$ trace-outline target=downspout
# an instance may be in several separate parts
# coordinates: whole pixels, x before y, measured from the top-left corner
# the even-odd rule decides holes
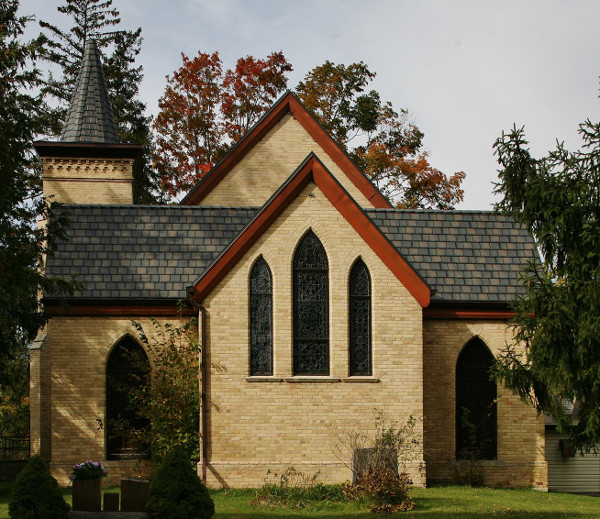
[[[201,429],[202,433],[201,438],[202,474],[202,482],[206,487],[207,479],[207,463],[208,441],[207,435],[208,417],[206,405],[207,386],[206,369],[207,363],[206,340],[206,311],[203,305],[197,302],[193,296],[193,287],[188,287],[188,300],[198,311],[198,333],[200,338],[201,350],[200,372],[201,380],[201,390],[200,394],[201,412]]]

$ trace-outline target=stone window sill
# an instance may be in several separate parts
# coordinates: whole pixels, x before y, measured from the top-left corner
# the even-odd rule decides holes
[[[352,377],[341,378],[342,382],[347,383],[377,383],[381,382],[379,378],[371,376],[350,376]]]
[[[480,467],[506,467],[506,462],[502,460],[477,460],[473,463]],[[451,460],[451,467],[455,468],[459,467],[463,467],[468,465],[473,462],[469,460]]]
[[[340,377],[322,376],[294,376],[290,377],[284,377],[284,381],[290,383],[336,383],[341,381]]]
[[[270,382],[274,382],[278,383],[283,381],[283,378],[274,376],[248,376],[243,379],[247,382],[265,382],[269,383]]]

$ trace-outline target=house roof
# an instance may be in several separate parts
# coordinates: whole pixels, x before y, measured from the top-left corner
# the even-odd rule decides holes
[[[106,87],[99,51],[95,40],[88,39],[85,47],[80,70],[61,137],[61,142],[76,143],[88,143],[115,144],[119,142],[114,118]]]
[[[192,284],[198,276],[247,224],[257,210],[250,208],[214,208],[169,206],[116,205],[65,205],[58,209],[69,214],[68,241],[59,242],[56,254],[47,258],[46,272],[49,276],[66,277],[76,275],[85,285],[85,289],[76,295],[76,299],[113,300],[129,299],[142,300],[184,299],[186,287]]]
[[[367,214],[411,264],[436,292],[431,299],[432,303],[441,302],[464,303],[508,303],[523,291],[519,281],[521,271],[535,253],[534,241],[528,231],[514,222],[508,215],[482,211],[384,210],[366,210]]]
[[[319,147],[328,155],[372,204],[375,208],[388,208],[392,206],[333,139],[320,125],[293,94],[288,90],[229,151],[221,161],[207,173],[204,177],[186,196],[181,202],[182,205],[195,205],[200,203],[204,198],[244,157],[286,114],[291,114],[304,128],[311,136]]]
[[[69,241],[59,243],[57,253],[47,259],[47,275],[65,277],[76,275],[85,285],[84,291],[76,295],[78,300],[147,300],[184,299],[187,287],[194,284],[223,254],[260,213],[259,208],[225,208],[186,206],[71,205],[63,207],[70,215]],[[520,293],[519,272],[534,253],[534,244],[528,233],[504,215],[488,212],[391,210],[366,210],[364,214],[409,264],[435,292],[431,299],[431,304],[446,303],[508,304]]]

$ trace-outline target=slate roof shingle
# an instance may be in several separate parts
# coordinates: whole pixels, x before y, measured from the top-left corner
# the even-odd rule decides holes
[[[95,40],[87,39],[81,66],[61,137],[61,142],[82,143],[115,144],[119,142],[112,108],[109,100],[103,72],[100,54]]]
[[[51,276],[69,277],[73,274],[85,283],[85,290],[76,298],[113,299],[180,299],[185,297],[185,289],[194,283],[258,212],[259,208],[225,208],[192,206],[72,205],[63,207],[70,215],[69,241],[60,243],[56,254],[47,261],[47,273]],[[488,212],[444,211],[419,211],[384,209],[368,209],[366,213],[436,294],[431,299],[432,303],[509,303],[520,292],[519,273],[534,253],[534,243],[529,233],[506,216]]]
[[[365,211],[374,223],[383,231],[394,246],[436,293],[431,299],[432,303],[441,302],[464,303],[509,303],[523,291],[519,281],[521,271],[535,253],[534,241],[528,231],[514,222],[509,216],[491,212],[477,211],[422,211],[369,209]]]
[[[67,211],[69,220],[68,241],[60,242],[56,254],[47,258],[46,271],[49,276],[66,277],[74,275],[85,284],[85,290],[76,294],[76,298],[93,299],[181,299],[185,297],[185,289],[194,283],[203,271],[248,223],[258,209],[252,208],[211,208],[184,206],[100,205],[64,205],[60,210]]]

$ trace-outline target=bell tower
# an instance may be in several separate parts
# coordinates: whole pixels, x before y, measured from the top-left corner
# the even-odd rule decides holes
[[[60,141],[40,141],[33,144],[42,161],[43,171],[42,175],[44,196],[52,201],[68,204],[133,204],[132,188],[134,168],[139,167],[141,146],[136,144],[121,144],[118,140],[116,126],[106,87],[99,50],[95,40],[87,40],[79,74]]]

